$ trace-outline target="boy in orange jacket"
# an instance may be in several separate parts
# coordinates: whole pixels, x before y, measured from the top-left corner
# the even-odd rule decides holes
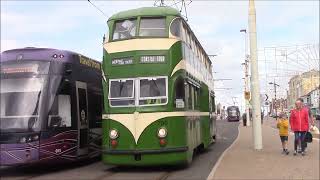
[[[282,153],[288,155],[289,153],[289,152],[287,148],[288,141],[289,129],[289,121],[284,112],[281,112],[279,116],[280,118],[278,119],[277,126],[278,130],[279,128],[279,133],[282,145],[283,150]]]

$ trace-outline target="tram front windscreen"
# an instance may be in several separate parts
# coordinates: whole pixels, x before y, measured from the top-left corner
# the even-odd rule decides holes
[[[0,93],[1,99],[0,130],[3,132],[9,132],[34,131],[40,127],[39,118],[40,114],[39,112],[44,95],[44,90],[48,80],[49,62],[29,61],[27,62],[5,62],[1,64],[1,78]]]

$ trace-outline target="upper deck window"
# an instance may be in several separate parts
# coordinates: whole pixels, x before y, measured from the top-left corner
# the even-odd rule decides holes
[[[181,18],[175,18],[172,22],[170,27],[170,31],[173,36],[180,37],[181,35],[181,26],[182,26],[181,22]]]
[[[163,37],[166,36],[166,27],[165,18],[141,18],[140,27],[139,36],[159,37]]]
[[[136,19],[130,19],[126,20],[116,21],[113,34],[113,40],[125,39],[129,39],[135,36],[136,32]]]

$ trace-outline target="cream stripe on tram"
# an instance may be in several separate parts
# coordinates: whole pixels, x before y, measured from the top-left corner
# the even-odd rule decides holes
[[[179,41],[179,39],[171,38],[154,38],[150,39],[133,39],[106,43],[104,44],[104,48],[110,55],[110,53],[114,53],[130,51],[143,50],[166,50],[170,49],[172,45]]]
[[[141,113],[137,112],[130,114],[105,114],[101,117],[104,119],[111,119],[116,121],[120,123],[130,130],[129,131],[133,134],[136,144],[138,140],[144,129],[152,123],[156,121],[157,120],[167,117],[188,116],[186,117],[199,116],[209,116],[209,112],[191,112],[177,111],[175,112],[163,112],[145,113]]]

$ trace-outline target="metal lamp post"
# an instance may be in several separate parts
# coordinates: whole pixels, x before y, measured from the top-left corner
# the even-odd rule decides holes
[[[274,85],[274,97],[275,101],[274,105],[275,111],[276,121],[278,116],[277,111],[277,98],[276,94],[277,90],[276,91],[277,86],[280,87],[279,85],[275,83],[275,79],[274,82],[269,82],[270,85]]]
[[[245,79],[244,77],[245,84],[244,88],[245,93],[248,93],[249,91],[249,74],[248,76],[249,58],[247,44],[247,33],[246,29],[242,29],[239,31],[244,33],[245,41],[245,62],[241,64],[244,65],[245,69]],[[246,96],[245,98],[245,107],[246,117],[247,121],[246,126],[250,126],[250,117],[249,104],[249,100]]]

